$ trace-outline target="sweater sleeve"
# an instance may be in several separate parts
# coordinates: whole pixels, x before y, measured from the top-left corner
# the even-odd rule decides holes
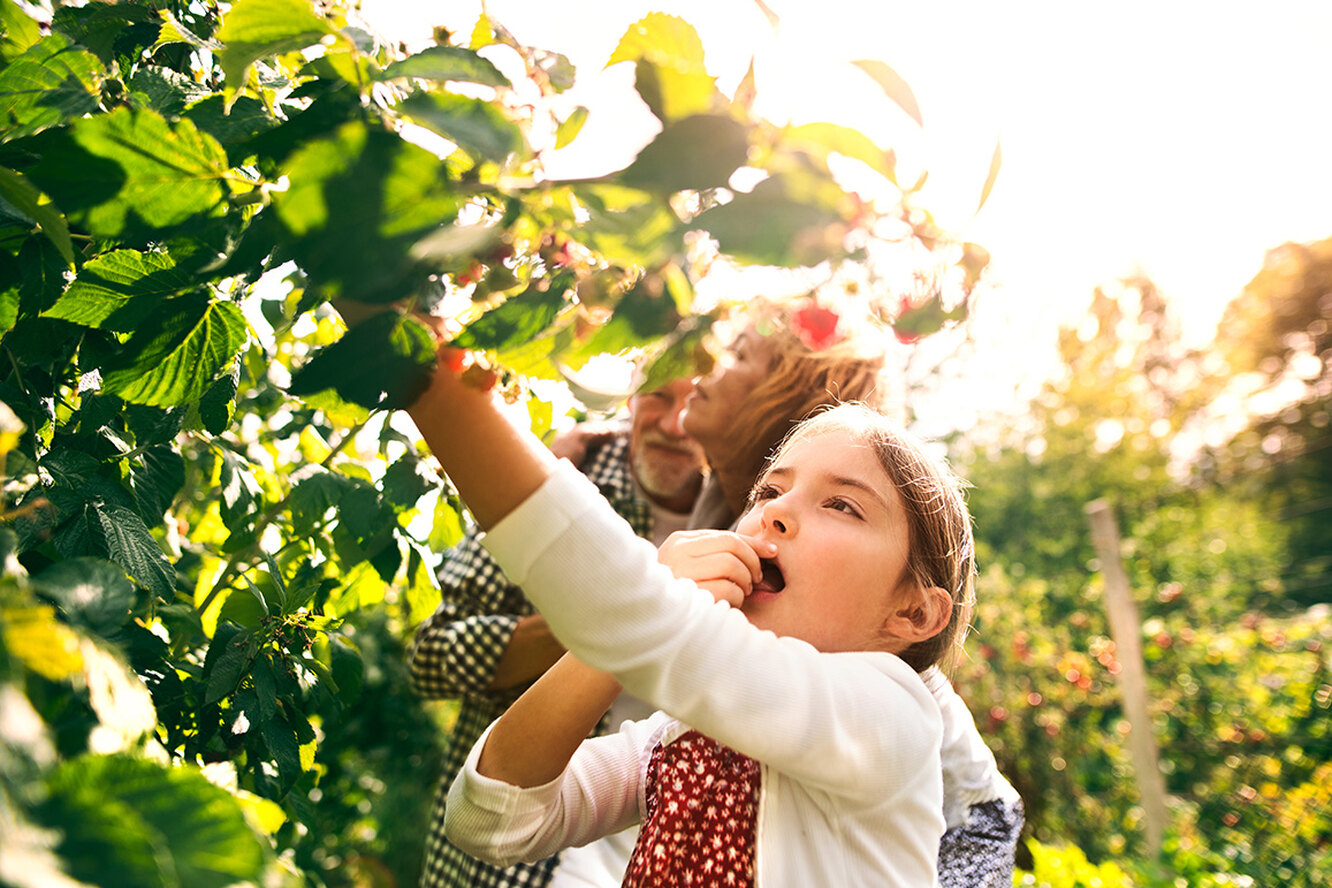
[[[896,656],[884,653],[822,654],[806,642],[753,628],[739,611],[714,601],[710,594],[658,564],[653,546],[639,539],[571,466],[563,465],[536,492],[489,533],[484,543],[511,578],[522,585],[563,643],[589,664],[614,674],[626,690],[723,743],[807,784],[848,799],[876,805],[915,783],[924,764],[937,768],[941,728],[938,706],[920,677]]]
[[[624,723],[618,732],[584,741],[560,777],[539,787],[521,788],[481,775],[475,767],[491,728],[479,738],[450,789],[445,810],[445,829],[450,841],[467,854],[500,866],[544,859],[567,847],[580,846],[639,822],[647,760],[668,718],[659,712],[644,721]]]

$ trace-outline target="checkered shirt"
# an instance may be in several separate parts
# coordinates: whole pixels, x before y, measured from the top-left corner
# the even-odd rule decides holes
[[[449,843],[443,833],[444,811],[449,785],[465,763],[466,755],[488,725],[508,708],[524,688],[495,692],[486,690],[521,618],[535,612],[518,587],[512,585],[480,544],[478,532],[473,531],[447,556],[438,574],[444,597],[439,608],[417,631],[410,659],[411,678],[416,691],[428,699],[461,699],[456,725],[446,741],[442,775],[433,806],[421,883],[422,888],[544,888],[550,879],[558,858],[499,869],[467,855]],[[650,537],[650,508],[630,474],[628,458],[628,430],[589,452],[581,469],[639,536]]]

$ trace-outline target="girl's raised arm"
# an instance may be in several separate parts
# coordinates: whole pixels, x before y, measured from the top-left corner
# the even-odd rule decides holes
[[[516,428],[499,410],[492,394],[469,385],[442,360],[437,364],[431,385],[407,411],[481,527],[489,529],[538,489],[557,464],[556,458],[531,434]],[[450,350],[441,348],[441,356]]]

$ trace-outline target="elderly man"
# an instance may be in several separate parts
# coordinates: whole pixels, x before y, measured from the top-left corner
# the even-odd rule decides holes
[[[603,883],[608,876],[617,885],[632,846],[632,836],[614,836],[549,860],[499,869],[471,858],[449,844],[443,833],[443,813],[448,788],[480,734],[532,682],[564,654],[540,614],[535,614],[522,593],[500,571],[472,533],[450,553],[440,571],[443,603],[418,631],[410,659],[414,687],[426,698],[461,698],[456,725],[446,745],[443,774],[431,818],[422,887],[490,888],[567,886]],[[659,545],[672,532],[685,527],[702,482],[705,463],[701,448],[685,435],[679,419],[693,385],[687,380],[679,380],[629,399],[629,426],[611,434],[574,437],[561,455],[570,456],[637,533]],[[612,730],[625,720],[650,714],[643,703],[623,694],[600,724],[601,731]]]

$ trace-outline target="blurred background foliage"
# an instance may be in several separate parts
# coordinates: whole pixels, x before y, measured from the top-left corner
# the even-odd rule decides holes
[[[1084,321],[1060,334],[1061,367],[1022,415],[988,425],[954,443],[954,454],[970,483],[982,574],[970,657],[955,677],[997,755],[1027,804],[1030,835],[1041,844],[1023,885],[1117,884],[1094,867],[1086,872],[1054,850],[1068,844],[1094,861],[1115,861],[1124,885],[1322,885],[1332,878],[1332,712],[1332,573],[1329,569],[1329,396],[1332,392],[1327,331],[1332,240],[1274,247],[1249,285],[1230,302],[1213,342],[1201,349],[1184,348],[1172,323],[1167,295],[1141,276],[1117,281],[1094,292]],[[1113,503],[1123,539],[1122,554],[1141,618],[1150,707],[1171,807],[1172,828],[1160,861],[1144,858],[1140,802],[1125,741],[1128,727],[1115,678],[1121,670],[1103,606],[1103,585],[1083,506],[1099,496]]]
[[[425,707],[408,692],[403,645],[439,596],[430,568],[465,520],[417,443],[380,409],[410,397],[430,342],[414,321],[393,311],[349,337],[324,300],[349,295],[418,307],[458,301],[457,328],[541,432],[553,414],[528,386],[601,353],[645,346],[663,374],[692,368],[712,314],[694,310],[693,282],[711,260],[817,266],[831,285],[868,297],[867,312],[906,346],[965,319],[989,257],[981,246],[950,241],[905,187],[887,204],[868,205],[830,176],[829,156],[850,157],[891,182],[894,156],[842,126],[772,127],[714,89],[687,23],[657,15],[616,50],[663,129],[627,168],[592,182],[542,182],[540,152],[577,137],[586,112],[553,117],[546,102],[573,80],[567,58],[519,43],[492,20],[410,57],[375,40],[337,3],[273,0],[29,5],[0,0],[0,456],[4,461],[0,600],[0,884],[18,887],[79,884],[392,886],[414,884],[447,707]],[[1108,283],[1092,295],[1084,321],[1060,335],[1061,368],[1026,408],[953,436],[951,454],[971,482],[981,573],[975,631],[955,680],[1029,810],[1022,885],[1313,886],[1332,882],[1329,486],[1331,240],[1275,246],[1203,349],[1182,345],[1165,294],[1143,276]],[[1147,856],[1099,570],[1083,507],[1098,497],[1113,503],[1142,624],[1150,701],[1173,818],[1162,855]],[[885,292],[875,243],[912,244],[927,272],[910,293]],[[768,175],[747,194],[719,187],[742,162]],[[908,114],[915,101],[896,78],[870,72]],[[446,139],[443,160],[403,137]]]

